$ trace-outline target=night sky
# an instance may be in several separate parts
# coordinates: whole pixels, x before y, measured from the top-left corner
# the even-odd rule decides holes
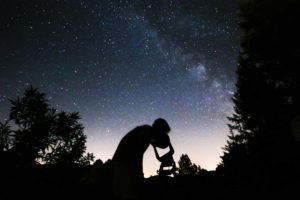
[[[21,96],[28,85],[32,85],[46,93],[51,105],[59,110],[80,112],[88,139],[87,145],[88,151],[104,161],[111,158],[122,136],[137,125],[150,124],[158,117],[166,118],[172,129],[170,135],[175,151],[175,161],[184,153],[188,154],[192,161],[209,170],[215,169],[229,133],[226,118],[233,112],[231,98],[235,89],[235,71],[239,49],[239,33],[235,0],[147,0],[143,1],[133,0],[100,0],[51,0],[47,1],[33,0],[6,0],[1,2],[0,15],[0,121],[4,122],[8,116],[10,104],[7,98],[15,98]],[[145,177],[155,173],[160,164],[155,159],[151,146],[144,155],[144,169]]]

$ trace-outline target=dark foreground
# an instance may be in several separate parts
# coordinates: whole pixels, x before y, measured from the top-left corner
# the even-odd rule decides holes
[[[1,168],[1,199],[10,199],[15,197],[19,197],[33,199],[50,198],[80,198],[113,199],[110,174],[109,169],[104,166],[81,166],[77,165],[67,166],[45,166],[42,165],[38,166],[17,169]],[[289,180],[261,183],[246,183],[242,181],[238,182],[234,179],[230,179],[218,176],[213,172],[206,172],[197,175],[189,176],[165,177],[155,176],[145,179],[143,187],[141,198],[146,200],[190,199],[212,198],[213,199],[229,198],[233,199],[254,197],[255,198],[264,196],[271,197],[277,197],[282,196],[287,197],[297,193],[300,188],[299,180]]]

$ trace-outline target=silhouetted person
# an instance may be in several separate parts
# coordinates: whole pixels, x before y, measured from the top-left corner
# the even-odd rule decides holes
[[[174,159],[173,160],[174,149],[170,141],[170,139],[168,139],[168,145],[170,149],[167,153],[161,156],[159,156],[159,154],[155,146],[153,146],[157,160],[159,160],[161,163],[159,171],[158,169],[158,174],[161,175],[169,175],[173,174],[174,177],[176,174],[176,167]],[[168,169],[165,169],[166,168]]]
[[[113,185],[114,193],[115,197],[119,198],[128,199],[139,199],[139,194],[140,188],[144,178],[143,171],[143,155],[146,150],[151,143],[154,147],[164,148],[168,147],[169,143],[169,138],[167,134],[171,130],[166,120],[160,118],[155,120],[152,126],[148,125],[144,125],[136,127],[124,136],[120,142],[114,155],[112,159],[113,163],[113,172],[114,176]]]

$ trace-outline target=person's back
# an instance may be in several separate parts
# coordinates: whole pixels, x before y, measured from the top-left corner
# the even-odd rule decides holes
[[[134,129],[125,135],[120,142],[114,155],[112,160],[118,163],[129,165],[133,167],[137,170],[140,175],[143,175],[143,168],[142,164],[143,162],[143,155],[145,151],[146,151],[150,143],[150,136],[152,128],[151,126],[147,125],[142,125],[144,126],[139,126]]]

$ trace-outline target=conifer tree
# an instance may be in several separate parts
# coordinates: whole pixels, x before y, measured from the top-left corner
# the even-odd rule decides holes
[[[242,51],[240,52],[239,61],[237,68],[237,76],[236,91],[233,98],[234,106],[234,114],[229,118],[230,122],[229,126],[230,134],[227,145],[225,146],[221,164],[218,167],[218,172],[225,176],[234,177],[238,180],[247,178],[247,182],[267,182],[271,183],[273,179],[280,180],[281,177],[291,178],[295,172],[299,155],[298,142],[293,134],[292,126],[294,122],[300,116],[300,101],[299,96],[300,86],[299,81],[300,73],[298,72],[300,60],[300,32],[296,25],[300,19],[300,2],[295,0],[281,1],[264,0],[262,1],[256,0],[239,0],[239,12],[241,32],[242,32],[241,43]]]

